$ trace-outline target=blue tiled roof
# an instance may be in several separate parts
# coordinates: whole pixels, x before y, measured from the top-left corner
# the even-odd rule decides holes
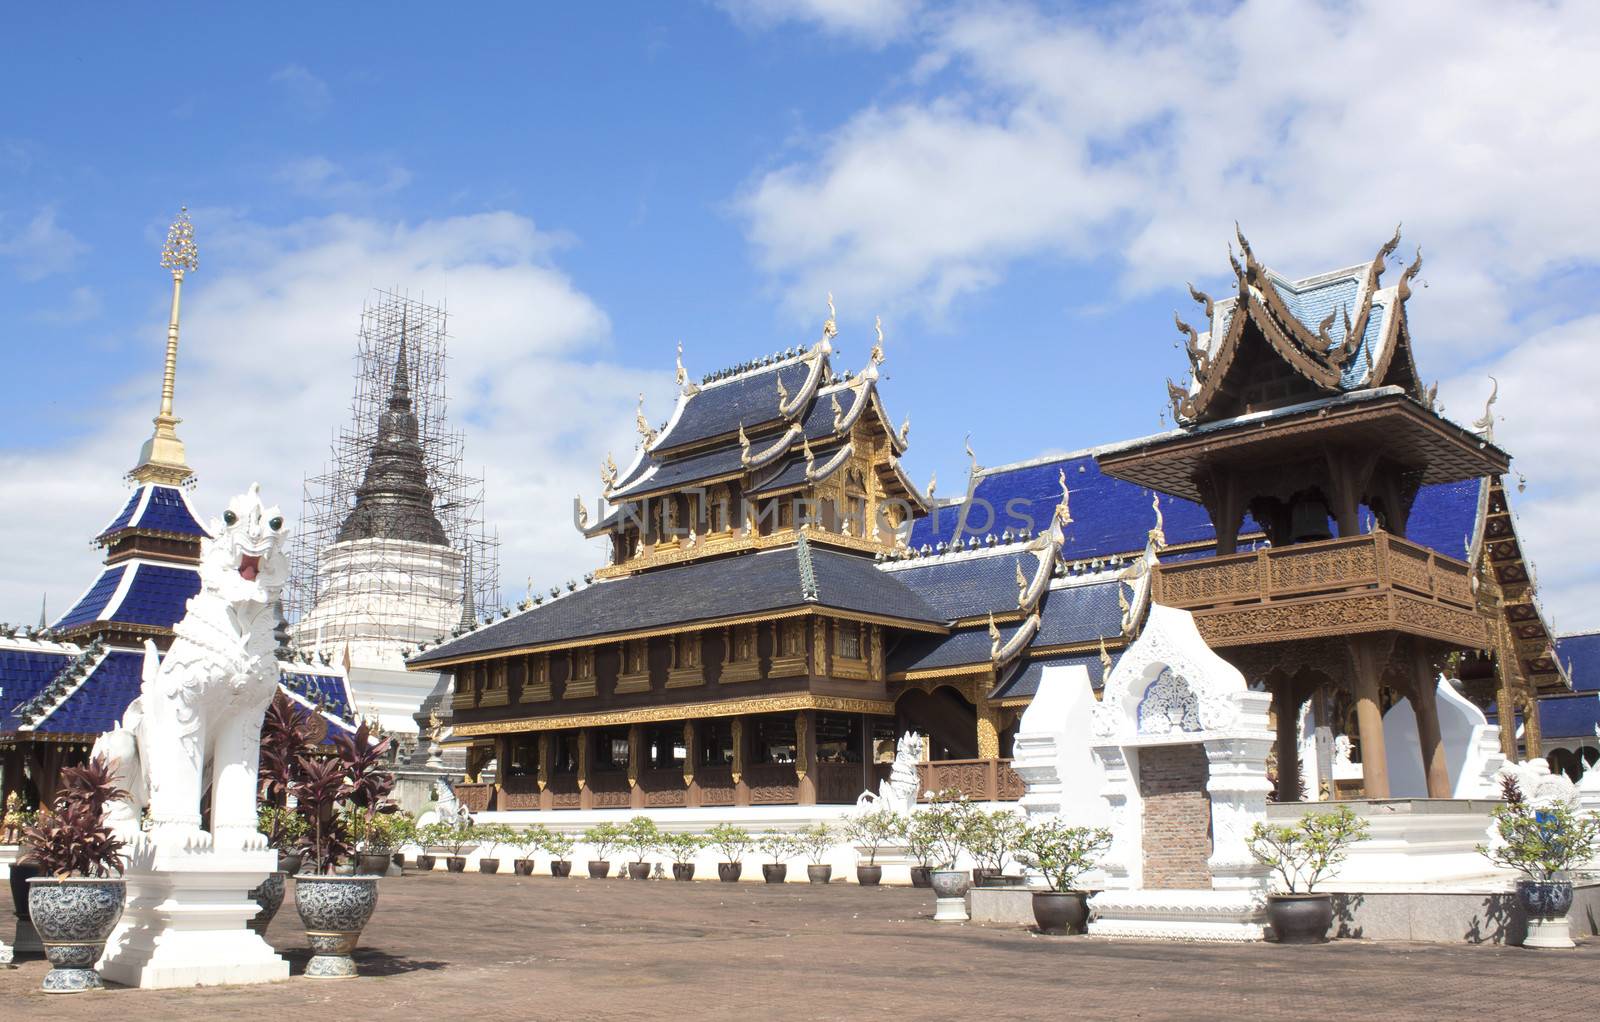
[[[1015,610],[1017,601],[1016,566],[1019,559],[1025,576],[1031,580],[1038,563],[1036,555],[1019,547],[1012,552],[914,562],[908,567],[897,567],[887,573],[916,592],[942,615],[951,620]]]
[[[677,421],[660,440],[665,446],[674,447],[737,431],[742,423],[747,431],[779,418],[777,380],[781,378],[790,396],[798,393],[809,374],[810,364],[797,358],[726,382],[708,385],[687,401]]]
[[[1112,581],[1063,587],[1049,590],[1042,602],[1040,629],[1031,645],[1036,646],[1062,645],[1093,641],[1106,637],[1119,637],[1121,633],[1121,607],[1117,594],[1118,582]]]
[[[1001,699],[1035,696],[1045,666],[1059,665],[1081,665],[1086,668],[1093,688],[1098,691],[1104,687],[1104,671],[1098,652],[1090,654],[1046,658],[1028,661],[1019,668],[992,694],[993,698]],[[1113,668],[1121,653],[1111,653]]]
[[[1350,273],[1300,288],[1274,274],[1271,279],[1275,290],[1291,313],[1308,331],[1315,333],[1329,313],[1347,309],[1353,314],[1357,310],[1359,293],[1365,271],[1364,266]],[[1357,353],[1345,365],[1340,382],[1341,390],[1350,390],[1365,386],[1372,363],[1372,355],[1380,338],[1386,305],[1374,300]],[[1344,340],[1344,320],[1337,316],[1328,331],[1328,336],[1337,343]]]
[[[104,569],[101,575],[79,601],[53,625],[57,629],[66,629],[88,624],[101,619],[102,612],[116,591],[127,566],[115,565]]]
[[[36,722],[34,730],[40,733],[97,735],[111,729],[120,721],[128,706],[140,692],[143,652],[131,650],[111,650],[70,696],[50,713]]]
[[[199,592],[201,585],[198,571],[192,567],[178,567],[141,563],[136,566],[136,575],[125,596],[112,611],[112,620],[159,627],[170,627],[183,617],[187,600]]]
[[[948,636],[916,634],[904,637],[888,651],[887,659],[888,669],[891,673],[989,663],[992,643],[985,624],[956,631]],[[1020,628],[1016,623],[999,627],[1003,644]]]
[[[286,669],[280,676],[280,683],[313,704],[318,705],[343,720],[354,720],[345,679],[340,676],[295,672]]]
[[[1578,692],[1600,692],[1600,632],[1590,632],[1556,637],[1555,644],[1557,657],[1568,670],[1573,689]]]
[[[190,510],[180,490],[174,487],[146,484],[135,489],[121,513],[103,530],[98,538],[102,539],[129,528],[136,528],[203,538],[207,533]]]
[[[67,667],[73,658],[68,653],[0,646],[0,731],[15,730],[16,721],[13,716],[15,708],[31,699],[44,689],[54,677]]]
[[[1539,698],[1537,703],[1542,737],[1547,739],[1564,738],[1596,738],[1596,725],[1600,723],[1600,693],[1584,692]]]
[[[963,537],[1025,527],[1044,528],[1060,497],[1059,472],[1065,468],[1073,523],[1064,530],[1063,559],[1068,562],[1142,551],[1154,520],[1149,489],[1101,473],[1093,455],[1079,454],[1057,459],[987,470],[980,475],[962,532]],[[1408,538],[1447,556],[1464,559],[1463,538],[1475,530],[1481,479],[1426,486],[1419,491],[1408,525]],[[1164,495],[1160,498],[1167,544],[1215,543],[1215,536],[1205,509],[1196,503]],[[951,541],[962,517],[961,506],[944,506],[915,522],[908,544],[914,549]],[[1247,514],[1240,531],[1242,535],[1260,531],[1258,525]],[[1363,508],[1362,529],[1371,529],[1371,515]],[[1164,561],[1185,555],[1162,554]]]

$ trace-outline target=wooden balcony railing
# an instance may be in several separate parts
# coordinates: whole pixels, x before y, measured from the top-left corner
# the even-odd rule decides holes
[[[1477,614],[1468,565],[1387,533],[1375,533],[1244,553],[1158,565],[1152,583],[1152,601],[1193,612],[1202,635],[1213,646],[1243,645],[1375,631],[1399,631],[1469,646],[1482,646],[1488,639],[1485,621]]]
[[[925,801],[928,791],[959,790],[975,801],[1017,801],[1025,793],[1025,785],[1019,775],[1013,770],[1009,759],[941,760],[919,765],[919,799]]]
[[[458,783],[453,786],[454,793],[459,802],[466,807],[469,812],[479,812],[488,811],[492,805],[494,793],[494,786],[486,783]]]

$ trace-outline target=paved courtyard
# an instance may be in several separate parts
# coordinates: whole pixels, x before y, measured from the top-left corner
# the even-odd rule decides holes
[[[1593,1012],[1600,940],[1568,953],[1345,941],[1322,947],[1208,946],[1042,937],[1020,930],[932,923],[932,896],[926,891],[830,886],[562,880],[434,874],[383,880],[378,911],[362,939],[359,980],[309,981],[298,977],[307,958],[291,898],[269,931],[269,940],[290,958],[296,979],[269,986],[150,992],[126,990],[51,998],[36,992],[46,965],[37,958],[0,972],[0,1019],[209,1019],[422,1017],[539,1020],[638,1019],[1076,1019],[1319,1018],[1448,1019],[1533,1009],[1541,1015]]]

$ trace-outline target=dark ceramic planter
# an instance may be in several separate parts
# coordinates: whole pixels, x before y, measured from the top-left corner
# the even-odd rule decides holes
[[[857,865],[856,870],[858,883],[862,886],[879,886],[882,878],[882,867],[875,865]]]
[[[452,873],[463,873],[466,865],[466,858],[463,856],[448,856],[446,859],[447,870]]]
[[[552,877],[564,878],[570,876],[572,865],[571,861],[561,860],[553,860],[550,865],[550,873]]]
[[[28,920],[29,891],[27,880],[41,875],[41,868],[31,863],[13,863],[10,868],[9,881],[15,914],[19,919]]]
[[[590,860],[587,865],[589,875],[591,879],[600,879],[605,878],[609,875],[610,863],[608,860]]]
[[[278,858],[279,870],[291,876],[298,875],[303,861],[302,852],[280,852]]]
[[[434,870],[437,860],[436,856],[429,854],[418,854],[415,860],[416,868],[422,871],[430,872]]]
[[[628,877],[632,880],[648,880],[651,872],[651,865],[646,862],[628,862],[627,867]]]
[[[337,877],[320,876],[300,876],[295,881],[295,903],[306,932],[313,955],[307,962],[305,977],[315,979],[353,978],[357,973],[352,954],[361,933],[374,911],[378,895],[378,878],[371,876]]]
[[[287,873],[279,871],[268,875],[263,883],[250,891],[249,896],[261,909],[247,924],[255,933],[264,937],[267,927],[280,909],[286,894]]]
[[[397,867],[404,868],[404,853],[397,851],[392,854],[391,859],[392,863]]]
[[[931,874],[931,867],[923,866],[914,866],[910,868],[911,883],[914,888],[928,888],[932,887]]]
[[[1530,918],[1555,919],[1566,916],[1572,906],[1574,898],[1574,886],[1569,882],[1559,881],[1543,882],[1524,879],[1518,881],[1516,886],[1519,902]]]
[[[831,879],[831,865],[807,864],[807,877],[809,882],[813,884],[828,884]]]
[[[525,858],[518,858],[513,861],[514,872],[520,876],[530,876],[534,873],[535,865],[534,860]]]
[[[1032,906],[1039,933],[1058,935],[1083,934],[1088,920],[1087,894],[1083,892],[1036,891],[1032,896]]]
[[[672,870],[674,880],[679,881],[692,881],[695,873],[695,864],[691,863],[673,863]]]
[[[480,858],[479,863],[480,873],[489,874],[497,873],[499,868],[500,862],[498,858]]]
[[[1327,942],[1333,919],[1332,899],[1330,894],[1278,894],[1268,896],[1267,919],[1279,944],[1315,944]]]
[[[390,852],[374,852],[372,853],[362,853],[359,858],[359,875],[382,876],[387,874],[391,861]]]
[[[47,993],[72,993],[101,988],[105,985],[93,967],[104,950],[105,942],[122,915],[126,893],[126,882],[120,878],[70,878],[60,881],[52,877],[33,877],[28,880],[28,911],[52,968],[43,978],[40,989]]]
[[[762,865],[763,878],[767,884],[781,884],[786,881],[787,863],[768,863]]]
[[[718,880],[725,883],[733,883],[739,881],[742,874],[742,862],[723,862],[718,864]]]

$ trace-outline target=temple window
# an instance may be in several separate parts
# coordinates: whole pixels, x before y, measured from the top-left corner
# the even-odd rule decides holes
[[[791,715],[771,715],[753,718],[753,762],[758,763],[783,764],[796,762],[796,737],[794,719]]]
[[[835,655],[841,658],[856,660],[863,660],[863,639],[862,634],[863,626],[857,622],[839,621],[834,623]]]
[[[788,657],[805,656],[805,642],[804,621],[796,619],[778,622],[780,655]]]
[[[732,724],[730,720],[723,718],[704,721],[700,726],[699,763],[703,766],[724,766],[733,764],[733,747]]]
[[[741,625],[735,627],[733,631],[733,646],[730,659],[737,662],[746,662],[756,659],[756,630],[754,625]]]
[[[629,640],[620,644],[620,654],[619,658],[620,670],[615,689],[618,694],[622,694],[648,691],[650,686],[646,640]]]
[[[700,668],[702,661],[702,645],[699,633],[688,633],[675,637],[675,668],[682,669]]]
[[[644,751],[645,765],[653,769],[681,768],[686,754],[683,742],[683,729],[682,725],[660,725],[649,728],[645,734]]]
[[[633,674],[645,672],[646,667],[646,647],[643,640],[633,640],[623,644],[623,669],[625,673]]]
[[[845,510],[846,518],[842,525],[842,531],[858,537],[865,537],[870,533],[870,527],[867,518],[867,484],[863,473],[858,468],[852,468],[847,471],[844,484],[846,505]]]
[[[781,497],[776,499],[778,503],[777,528],[782,529],[792,529],[795,524],[795,500],[788,498]]]
[[[556,735],[554,739],[553,772],[559,775],[564,774],[568,775],[577,773],[579,761],[578,737],[576,733],[569,732]]]
[[[629,733],[627,728],[611,728],[600,731],[596,737],[595,760],[595,769],[603,771],[624,770],[628,768],[630,757]]]
[[[593,648],[577,650],[571,657],[571,675],[567,681],[565,693],[565,698],[582,698],[594,696],[597,692],[595,673],[595,654]]]

